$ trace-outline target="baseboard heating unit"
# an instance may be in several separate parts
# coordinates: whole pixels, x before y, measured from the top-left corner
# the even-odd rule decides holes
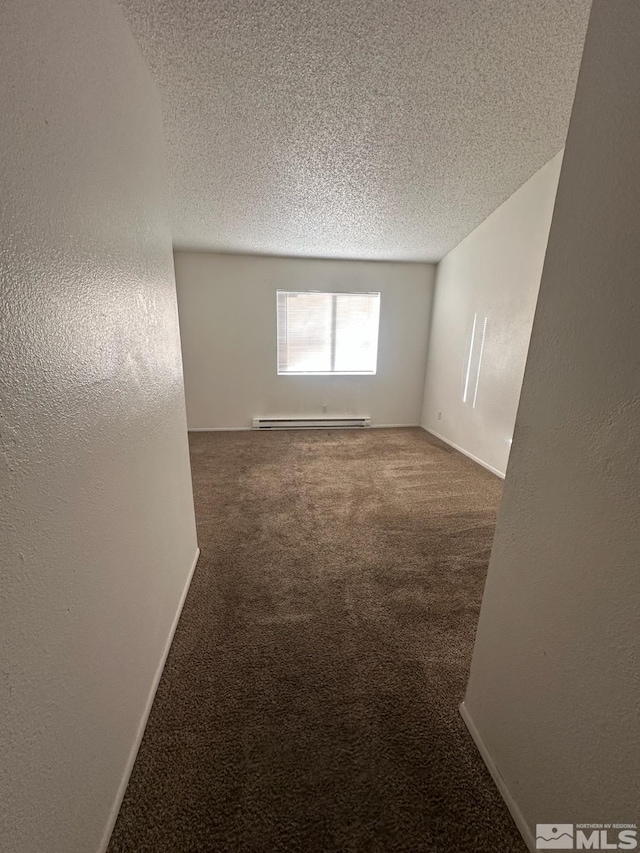
[[[252,421],[253,429],[262,430],[307,429],[367,428],[371,426],[371,417],[351,418],[264,418],[254,417]]]

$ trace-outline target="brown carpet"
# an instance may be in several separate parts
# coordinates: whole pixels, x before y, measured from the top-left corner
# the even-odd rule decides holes
[[[418,853],[422,852],[521,853],[526,849],[459,716],[502,485],[497,478],[418,429],[358,431],[198,433],[190,436],[199,543],[202,551],[108,853],[175,853],[221,851],[232,853]]]

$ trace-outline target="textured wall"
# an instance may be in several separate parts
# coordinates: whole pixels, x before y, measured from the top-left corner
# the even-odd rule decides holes
[[[102,0],[11,0],[3,6],[0,34],[2,249],[0,260],[0,561],[2,568],[0,761],[1,847],[5,853],[93,853],[101,845],[196,549],[170,236],[165,214],[164,169],[159,100],[130,33],[115,6]]]
[[[431,265],[271,258],[178,252],[175,257],[184,364],[188,422],[190,428],[250,426],[252,416],[321,415],[324,403],[330,416],[369,415],[377,425],[419,424],[434,269]],[[276,289],[300,289],[381,291],[381,303],[378,363],[376,376],[278,376],[276,364]]]
[[[530,829],[538,822],[640,822],[640,695],[638,677],[640,650],[640,536],[640,385],[638,368],[640,316],[638,217],[640,213],[638,142],[640,131],[640,5],[634,0],[595,0],[566,147],[525,374],[510,463],[480,619],[466,703],[467,710]]]
[[[441,261],[438,267],[429,345],[422,425],[501,474],[505,473],[511,443],[562,157],[561,152],[540,170]]]

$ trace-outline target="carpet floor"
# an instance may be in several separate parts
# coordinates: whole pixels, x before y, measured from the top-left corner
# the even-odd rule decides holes
[[[502,484],[497,478],[421,430],[414,428],[356,431],[195,433],[190,436],[195,503],[201,554],[109,848],[110,853],[424,853],[523,853],[526,849],[458,713],[465,687]]]

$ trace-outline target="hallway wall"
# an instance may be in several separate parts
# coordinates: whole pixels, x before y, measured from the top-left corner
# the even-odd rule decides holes
[[[482,607],[465,705],[467,715],[533,848],[537,823],[640,822],[640,696],[638,676],[640,653],[640,536],[640,385],[638,371],[640,315],[638,218],[640,211],[638,140],[640,134],[640,6],[635,0],[594,0],[566,147],[523,385],[511,457]]]
[[[2,235],[0,266],[0,558],[2,573],[0,745],[1,842],[3,853],[94,853],[104,847],[196,552],[170,230],[165,213],[164,159],[159,100],[137,48],[116,6],[107,0],[9,0],[3,6],[0,36]]]
[[[507,466],[529,341],[562,158],[562,151],[532,177],[438,264],[429,345],[422,417],[422,426],[503,476]]]

